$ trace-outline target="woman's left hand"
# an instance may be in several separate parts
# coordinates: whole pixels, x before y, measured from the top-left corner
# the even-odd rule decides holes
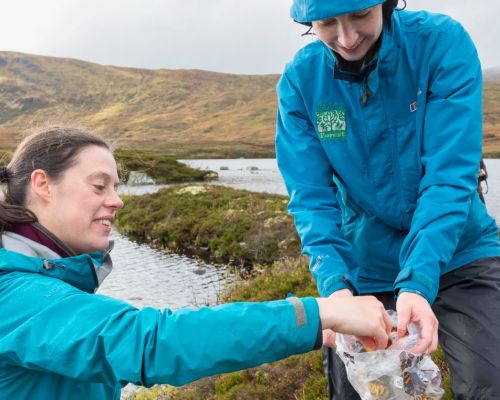
[[[421,332],[421,340],[411,351],[415,353],[421,353],[426,352],[431,353],[437,350],[438,342],[438,321],[428,301],[422,296],[418,294],[409,292],[403,292],[398,297],[396,304],[396,308],[398,319],[397,333],[400,338],[407,334],[408,323],[413,322],[419,325]]]

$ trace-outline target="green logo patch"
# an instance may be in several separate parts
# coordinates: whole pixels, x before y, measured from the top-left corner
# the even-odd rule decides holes
[[[347,137],[346,114],[345,108],[341,105],[321,104],[316,108],[316,122],[319,139],[323,140],[328,139],[344,139]]]

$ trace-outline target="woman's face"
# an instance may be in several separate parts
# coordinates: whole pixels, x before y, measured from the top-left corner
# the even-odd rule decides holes
[[[318,38],[334,51],[347,61],[357,61],[362,59],[367,53],[380,36],[383,26],[382,3],[375,6],[364,10],[338,16],[333,18],[322,20],[312,22],[313,29]]]
[[[124,206],[117,192],[119,181],[116,163],[111,152],[101,146],[91,145],[86,147],[77,155],[75,165],[66,170],[58,180],[52,182],[48,179],[50,192],[41,213],[37,213],[39,222],[77,253],[86,253],[98,250],[105,250],[109,244],[109,236],[116,211]]]

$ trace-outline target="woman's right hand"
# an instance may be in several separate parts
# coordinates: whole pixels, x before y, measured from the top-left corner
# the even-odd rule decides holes
[[[335,332],[349,334],[357,336],[371,348],[379,349],[386,348],[388,341],[388,335],[392,328],[392,323],[382,303],[372,296],[353,296],[348,289],[333,293],[329,298],[317,298],[323,331],[323,344],[331,348],[335,348]]]

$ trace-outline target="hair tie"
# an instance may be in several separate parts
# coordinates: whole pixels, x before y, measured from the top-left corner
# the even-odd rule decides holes
[[[0,183],[8,182],[7,181],[10,175],[7,166],[2,166],[4,165],[0,166]]]

